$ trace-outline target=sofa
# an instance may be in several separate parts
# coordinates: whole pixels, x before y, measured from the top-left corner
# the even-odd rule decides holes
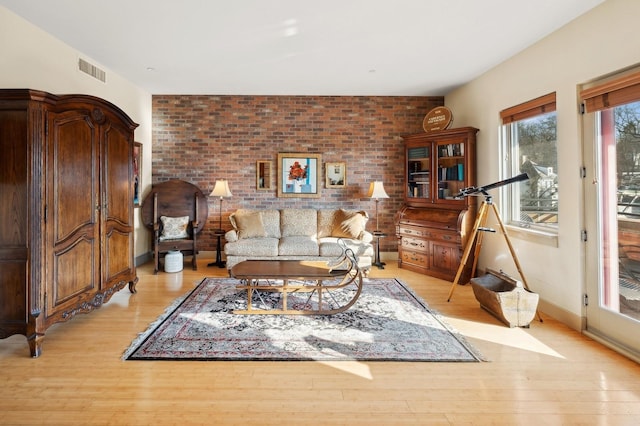
[[[230,269],[239,262],[246,260],[291,260],[330,261],[341,256],[344,250],[342,244],[353,250],[358,260],[358,265],[365,275],[370,271],[374,256],[373,237],[365,228],[369,216],[365,211],[338,209],[304,209],[286,208],[281,210],[271,209],[239,209],[229,216],[233,229],[225,233],[225,243],[226,267]]]

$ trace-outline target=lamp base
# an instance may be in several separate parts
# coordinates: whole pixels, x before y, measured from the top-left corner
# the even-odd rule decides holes
[[[221,239],[223,235],[224,237],[225,231],[222,229],[215,229],[213,232],[215,237],[217,238],[216,249],[216,261],[212,262],[207,265],[208,267],[215,266],[222,268],[226,267],[226,262],[222,260]]]
[[[382,262],[380,258],[380,239],[386,237],[386,234],[378,230],[372,232],[372,234],[376,239],[375,261],[371,265],[376,266],[380,269],[384,269],[384,265],[386,265],[386,263]]]

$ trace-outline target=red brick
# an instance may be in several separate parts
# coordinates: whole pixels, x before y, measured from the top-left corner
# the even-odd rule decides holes
[[[208,195],[217,179],[227,179],[234,197],[223,200],[223,227],[229,230],[228,215],[238,208],[281,208],[293,206],[301,208],[354,208],[367,210],[371,218],[368,229],[375,229],[375,203],[365,197],[370,181],[381,179],[390,198],[379,202],[379,228],[390,236],[381,241],[381,251],[396,251],[394,215],[402,205],[404,182],[404,154],[401,135],[422,131],[422,120],[429,110],[444,103],[441,97],[254,96],[153,95],[153,183],[174,179],[183,179],[196,185]],[[275,168],[278,152],[321,153],[323,162],[347,162],[347,187],[328,189],[324,187],[324,166],[321,173],[320,198],[277,198],[275,169],[271,191],[256,191],[256,160],[271,160]],[[211,198],[209,202],[209,218],[200,240],[201,249],[207,251],[216,250],[212,230],[218,226],[219,200]]]

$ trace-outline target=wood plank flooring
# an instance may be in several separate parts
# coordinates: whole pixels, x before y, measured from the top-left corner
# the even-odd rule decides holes
[[[138,268],[138,294],[132,295],[125,289],[115,295],[109,303],[91,314],[49,328],[40,358],[30,359],[25,336],[14,336],[0,341],[0,425],[163,425],[167,424],[308,425],[444,425],[453,424],[558,425],[563,424],[635,425],[640,423],[640,366],[541,313],[545,322],[533,321],[530,328],[509,329],[479,307],[470,286],[458,286],[450,303],[446,301],[451,283],[400,269],[390,262],[384,270],[373,269],[370,277],[397,277],[407,283],[454,326],[490,361],[481,363],[345,362],[215,362],[121,361],[121,355],[135,337],[154,321],[174,299],[190,290],[205,276],[227,276],[225,269],[206,266],[210,259],[202,259],[196,272],[187,265],[181,273],[153,275],[151,263]]]

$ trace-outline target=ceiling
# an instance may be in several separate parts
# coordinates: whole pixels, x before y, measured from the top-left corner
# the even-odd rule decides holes
[[[316,95],[372,95],[382,96],[441,95],[475,78],[599,4],[605,0],[229,0],[0,0],[0,4],[73,47],[108,73],[112,71],[153,94]]]

